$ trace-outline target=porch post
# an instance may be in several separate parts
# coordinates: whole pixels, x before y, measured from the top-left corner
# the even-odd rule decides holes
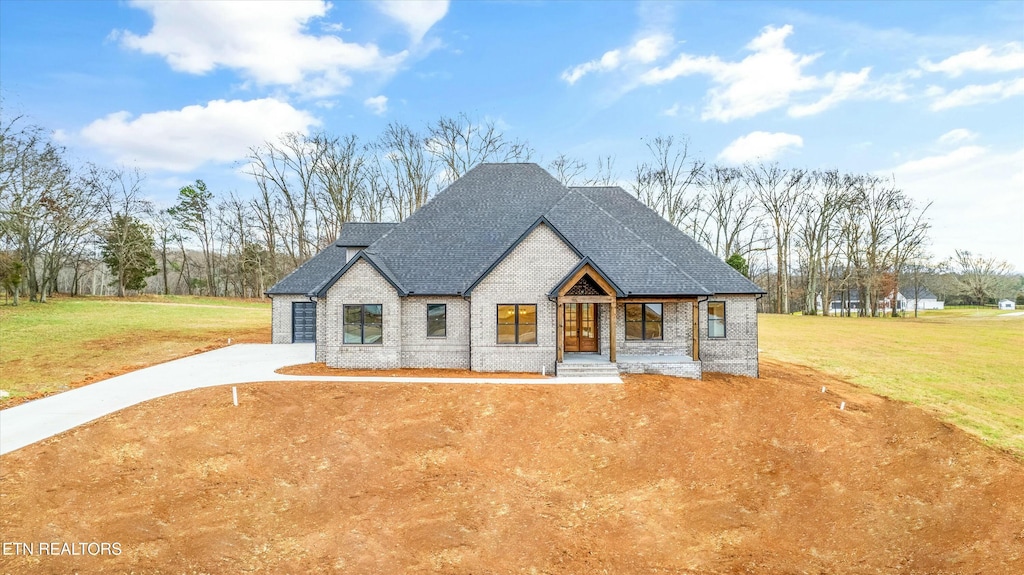
[[[557,305],[556,332],[556,360],[559,364],[563,361],[564,349],[564,305],[559,296]]]
[[[692,359],[699,362],[699,304],[697,300],[693,300],[692,305]]]
[[[609,350],[610,363],[616,363],[616,322],[617,318],[616,309],[616,297],[613,295],[610,302],[609,325],[609,335],[610,339]]]

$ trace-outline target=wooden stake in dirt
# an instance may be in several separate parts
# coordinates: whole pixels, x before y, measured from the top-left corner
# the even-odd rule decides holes
[[[827,392],[826,391],[826,387],[824,386],[822,386],[821,391],[823,393]]]
[[[232,389],[233,401],[234,406],[238,406],[239,404],[238,402],[237,387],[233,387]]]
[[[845,401],[843,402],[841,402],[840,409],[841,410],[845,410]]]

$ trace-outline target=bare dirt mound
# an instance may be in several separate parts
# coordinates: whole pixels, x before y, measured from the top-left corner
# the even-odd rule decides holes
[[[761,380],[709,374],[703,382],[652,376],[631,377],[624,386],[549,386],[274,383],[239,386],[240,407],[232,407],[230,388],[204,389],[152,401],[0,458],[0,531],[4,542],[119,542],[120,556],[3,556],[0,572],[307,573],[985,573],[1024,573],[1024,465],[915,408],[879,398],[812,370],[766,363]]]

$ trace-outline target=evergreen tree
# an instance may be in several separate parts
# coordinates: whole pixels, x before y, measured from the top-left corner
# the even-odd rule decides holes
[[[118,297],[124,297],[126,290],[140,290],[146,287],[146,278],[156,275],[158,271],[154,255],[154,241],[152,229],[139,219],[118,213],[113,216],[107,229],[103,231],[101,241],[101,255],[104,262],[111,270],[116,278],[111,284],[118,287]]]
[[[727,264],[738,271],[746,277],[749,277],[749,265],[743,256],[738,253],[735,253],[726,260]]]

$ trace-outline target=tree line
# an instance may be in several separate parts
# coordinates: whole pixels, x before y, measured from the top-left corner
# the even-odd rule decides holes
[[[156,208],[145,196],[145,174],[130,168],[105,168],[89,163],[76,167],[44,130],[19,117],[0,121],[0,281],[15,302],[23,288],[31,299],[43,302],[52,292],[125,294],[132,291],[260,298],[266,289],[337,238],[345,221],[403,221],[436,193],[481,162],[533,161],[537,155],[528,142],[507,136],[495,122],[461,114],[441,117],[419,130],[397,122],[389,124],[375,139],[365,142],[355,135],[289,133],[251,148],[241,168],[255,184],[250,194],[214,192],[201,179],[181,188],[170,207]],[[829,170],[807,170],[763,162],[739,166],[712,165],[691,153],[686,137],[660,136],[645,140],[647,155],[624,178],[616,171],[615,156],[603,156],[593,163],[561,153],[544,166],[565,185],[622,185],[638,199],[769,291],[759,304],[763,311],[819,313],[836,296],[848,304],[855,289],[868,307],[862,313],[879,314],[878,302],[901,286],[933,278],[936,269],[927,266],[928,205],[919,205],[888,178]],[[1008,275],[1001,267],[989,275]]]

